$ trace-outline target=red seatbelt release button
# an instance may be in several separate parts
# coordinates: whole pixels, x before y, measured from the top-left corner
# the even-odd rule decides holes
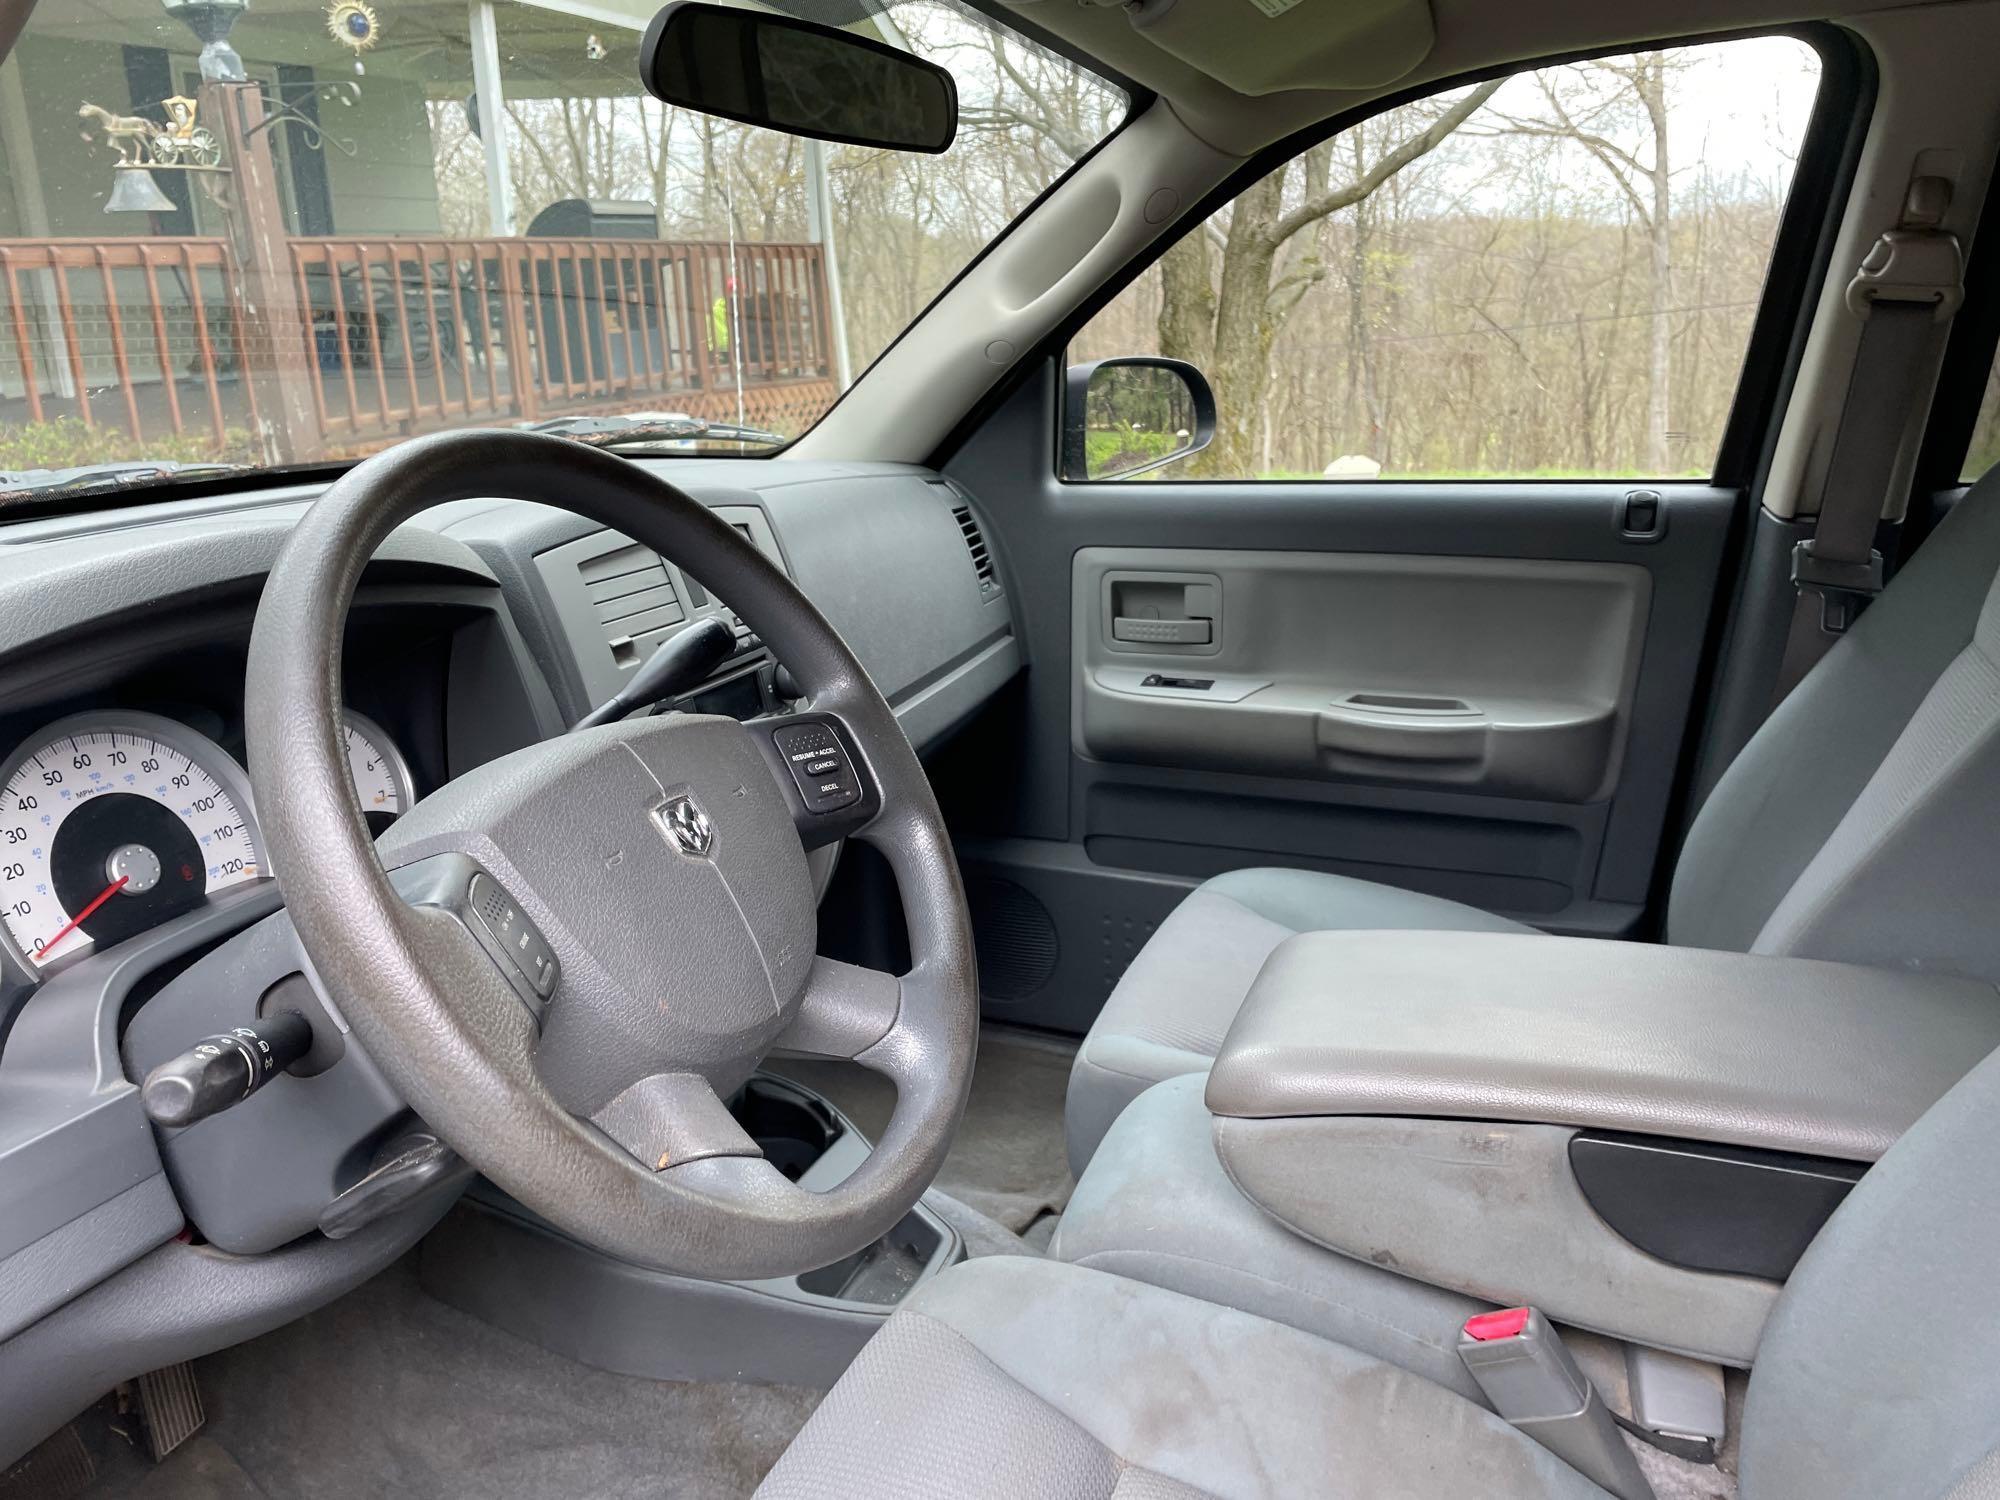
[[[1519,1337],[1530,1319],[1532,1309],[1525,1307],[1517,1307],[1474,1315],[1466,1320],[1462,1330],[1466,1338],[1479,1342],[1488,1342]]]

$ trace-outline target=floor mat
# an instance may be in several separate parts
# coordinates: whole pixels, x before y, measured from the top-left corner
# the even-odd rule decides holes
[[[749,1495],[815,1406],[821,1393],[797,1388],[642,1380],[593,1370],[528,1344],[423,1295],[407,1260],[350,1295],[278,1331],[196,1363],[209,1420],[203,1432],[155,1469],[141,1462],[107,1466],[87,1500],[139,1497],[143,1500],[355,1500],[359,1497],[422,1496],[429,1500],[538,1500],[542,1497],[719,1497]]]
[[[1075,1045],[1033,1033],[989,1026],[982,1028],[969,1101],[963,1123],[934,1185],[1018,1234],[1066,1205],[1072,1186],[1063,1131],[1063,1107]],[[879,1139],[895,1100],[893,1085],[882,1076],[851,1062],[772,1058],[763,1067],[812,1087],[828,1098],[871,1139]]]

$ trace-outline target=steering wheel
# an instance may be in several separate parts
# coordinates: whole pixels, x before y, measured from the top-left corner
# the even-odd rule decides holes
[[[246,696],[251,779],[272,868],[318,982],[403,1099],[471,1163],[534,1212],[599,1251],[654,1269],[731,1280],[796,1274],[854,1253],[895,1225],[937,1173],[964,1106],[976,1045],[977,987],[969,922],[948,836],[924,771],[890,708],[835,629],[783,573],[702,504],[640,466],[559,437],[479,429],[412,440],[353,467],[303,516],[271,569],[251,635]],[[344,617],[365,564],[391,530],[420,509],[474,496],[556,502],[666,555],[735,608],[805,688],[808,713],[750,722],[677,714],[612,723],[520,750],[457,777],[371,842],[340,745]],[[722,1103],[773,1047],[856,1061],[894,1081],[895,1112],[866,1162],[827,1192],[801,1190],[765,1160]],[[894,872],[908,922],[912,968],[900,977],[819,957],[807,849],[851,834],[878,848]]]

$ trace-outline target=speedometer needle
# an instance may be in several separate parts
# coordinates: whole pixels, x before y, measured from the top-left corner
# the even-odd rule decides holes
[[[121,876],[110,884],[73,917],[49,940],[42,947],[41,952],[49,952],[113,896],[123,889],[130,879],[130,875]]]

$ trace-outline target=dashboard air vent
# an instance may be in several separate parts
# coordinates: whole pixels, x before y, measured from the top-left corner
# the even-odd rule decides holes
[[[969,506],[960,505],[953,507],[953,515],[959,526],[972,560],[983,592],[990,592],[996,587],[994,566],[977,522]]]
[[[687,616],[670,574],[657,554],[635,543],[585,561],[578,570],[606,640],[616,652],[620,643],[634,643],[682,622]]]

